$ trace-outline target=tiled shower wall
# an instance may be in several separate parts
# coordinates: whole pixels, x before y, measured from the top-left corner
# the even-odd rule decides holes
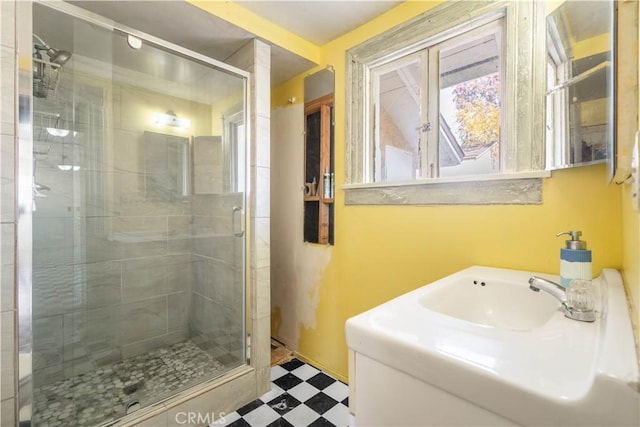
[[[16,31],[15,0],[1,0],[0,5],[0,195],[0,324],[0,425],[15,425],[16,387],[14,367],[15,363],[15,332],[16,304],[15,300],[14,247],[16,229],[14,180],[16,128],[15,124],[17,91],[15,74],[16,46],[15,29]]]
[[[113,139],[92,147],[89,137],[75,150],[83,169],[77,173],[63,172],[54,167],[46,168],[43,161],[37,161],[38,181],[51,187],[47,198],[38,198],[33,216],[34,231],[33,240],[33,355],[34,387],[88,372],[108,364],[188,339],[192,293],[192,225],[191,200],[172,197],[171,190],[156,186],[152,196],[146,191],[145,170],[150,160],[145,160],[144,132],[148,127],[141,103],[161,111],[168,109],[188,112],[196,126],[192,132],[205,133],[211,129],[211,107],[121,85],[113,85]],[[99,182],[97,193],[89,187],[91,180]],[[78,119],[83,111],[76,111],[74,126],[82,126]],[[93,135],[105,134],[93,125]],[[198,299],[193,308],[204,308]],[[102,152],[97,161],[90,161]],[[91,108],[90,102],[82,108]]]
[[[242,239],[233,235],[233,208],[243,206],[243,194],[239,193],[198,195],[192,196],[193,216],[193,241],[192,263],[193,273],[191,302],[192,306],[191,317],[191,333],[197,343],[204,346],[219,346],[232,354],[235,359],[240,360],[244,346],[242,329],[244,316],[242,308],[244,296],[243,275],[243,250]],[[236,222],[241,220],[237,214]]]

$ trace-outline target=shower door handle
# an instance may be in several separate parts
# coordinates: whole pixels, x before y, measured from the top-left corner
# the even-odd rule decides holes
[[[232,212],[232,228],[234,236],[238,237],[242,237],[245,232],[245,211],[240,207],[234,205]],[[237,225],[237,220],[238,216],[240,220],[239,229]]]

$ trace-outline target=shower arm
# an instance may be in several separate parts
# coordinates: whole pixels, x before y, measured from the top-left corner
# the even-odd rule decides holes
[[[46,50],[50,48],[43,40],[43,39],[36,34],[34,33],[32,33],[32,37],[37,39],[40,43],[40,45],[35,45],[33,46],[37,48],[40,50]],[[41,48],[40,48],[37,46],[41,46]]]

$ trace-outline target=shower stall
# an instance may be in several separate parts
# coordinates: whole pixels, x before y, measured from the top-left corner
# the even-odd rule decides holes
[[[30,212],[22,212],[18,229],[18,268],[19,282],[18,341],[20,356],[20,419],[34,426],[89,426],[109,424],[139,410],[149,408],[201,384],[206,384],[249,365],[248,339],[252,314],[247,312],[247,283],[248,135],[248,73],[147,35],[121,27],[72,6],[32,3],[32,51],[31,96],[20,101],[20,165],[30,164],[29,177],[21,170],[18,200],[21,207],[29,206]]]

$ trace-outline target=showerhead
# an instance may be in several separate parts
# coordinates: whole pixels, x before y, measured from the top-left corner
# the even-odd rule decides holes
[[[45,50],[49,58],[51,63],[56,64],[62,66],[70,59],[72,55],[69,51],[57,49],[51,47],[40,38],[37,34],[33,34],[33,37],[38,40],[40,44],[34,44],[34,46],[36,53],[41,50]]]
[[[50,58],[50,62],[58,65],[62,66],[70,59],[72,54],[68,51],[64,50],[59,50],[49,47],[46,53]]]

